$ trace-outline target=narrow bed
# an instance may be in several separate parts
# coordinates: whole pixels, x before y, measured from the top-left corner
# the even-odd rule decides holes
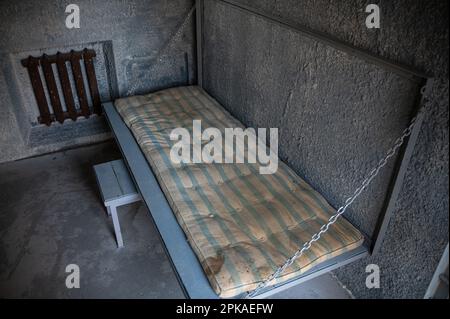
[[[201,120],[204,128],[213,127],[223,130],[243,126],[201,88],[196,86],[188,86],[169,89],[146,95],[130,97],[116,100],[115,107],[106,104],[105,112],[138,187],[146,202],[168,249],[176,270],[189,296],[205,298],[212,297],[210,293],[196,295],[195,291],[204,291],[204,279],[196,266],[192,255],[183,248],[175,246],[186,244],[181,242],[172,220],[174,216],[185,235],[190,247],[216,295],[220,297],[235,297],[253,289],[263,280],[271,274],[324,224],[335,211],[324,198],[281,161],[275,174],[263,175],[258,172],[258,164],[175,164],[170,158],[170,150],[176,142],[170,139],[170,131],[181,126],[192,132],[192,120]],[[340,257],[345,255],[345,260],[365,255],[364,238],[359,231],[344,219],[339,219],[322,238],[271,285],[276,286],[307,276],[312,270],[327,269],[338,263]],[[156,191],[145,197],[149,187],[155,189],[141,175],[145,166],[141,156],[144,156],[160,187],[168,204],[160,203],[163,199]],[[174,256],[178,251],[183,253],[190,269],[181,269],[180,256]],[[127,136],[123,123],[134,136],[134,145],[125,145]],[[137,153],[136,144],[142,153],[130,157],[132,153]],[[172,231],[165,229],[170,223]]]

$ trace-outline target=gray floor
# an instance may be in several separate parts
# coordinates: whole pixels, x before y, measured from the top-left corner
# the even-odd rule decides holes
[[[0,165],[0,298],[183,298],[182,293],[145,207],[140,202],[119,208],[119,214],[125,246],[122,250],[116,248],[111,221],[106,215],[99,197],[92,165],[122,157],[112,142],[91,146]],[[348,294],[331,275],[325,275],[274,296],[274,298],[349,298]],[[64,270],[68,264],[77,264],[80,269],[80,289],[67,289],[65,283],[67,274]]]

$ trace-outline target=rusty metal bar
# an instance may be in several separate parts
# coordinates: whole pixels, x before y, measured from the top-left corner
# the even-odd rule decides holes
[[[53,72],[52,66],[49,62],[46,55],[44,54],[41,60],[41,64],[43,71],[48,91],[49,96],[52,106],[55,117],[58,122],[63,123],[65,119],[64,116],[57,87]]]
[[[72,50],[70,54],[70,61],[76,88],[82,114],[85,118],[89,118],[90,114],[89,106],[88,105],[87,98],[84,86],[82,73],[79,61],[80,61],[82,57],[82,53],[78,52]]]
[[[86,49],[83,49],[83,58],[87,77],[91,96],[92,97],[93,107],[94,112],[99,115],[101,114],[101,104],[96,76],[93,62],[92,58],[96,56],[95,51]]]
[[[66,65],[66,59],[62,53],[58,52],[56,56],[56,63],[60,81],[68,114],[67,114],[66,118],[70,118],[74,121],[76,121],[78,115],[75,106],[74,99],[67,70]]]
[[[36,99],[40,114],[39,123],[44,124],[50,127],[51,121],[50,114],[42,83],[39,73],[39,59],[30,56],[26,59],[22,60],[22,65],[27,68],[31,83]]]
[[[81,51],[72,50],[68,53],[64,53],[58,52],[57,54],[51,55],[47,55],[47,58],[50,63],[57,63],[58,58],[62,58],[67,61],[71,59],[70,58],[72,54],[72,52],[76,54],[83,54],[84,50],[86,50],[91,54],[93,53],[95,56],[95,51],[91,49],[85,49]]]

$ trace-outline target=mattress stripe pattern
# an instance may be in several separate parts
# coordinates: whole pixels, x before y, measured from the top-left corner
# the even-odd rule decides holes
[[[216,101],[197,85],[169,89],[146,95],[130,97],[116,100],[115,106],[140,146],[156,177],[177,219],[202,265],[213,288],[220,297],[233,297],[255,288],[260,281],[267,277],[319,229],[335,211],[325,199],[286,165],[280,161],[277,172],[269,175],[259,174],[259,164],[235,164],[203,163],[176,164],[170,160],[170,150],[176,142],[170,140],[170,132],[177,127],[184,127],[192,134],[192,120],[202,120],[202,129],[215,126],[224,134],[225,128],[244,128],[242,124],[234,118]],[[344,219],[340,219],[316,243],[281,276],[271,284],[279,283],[301,274],[317,264],[363,244],[363,235]]]

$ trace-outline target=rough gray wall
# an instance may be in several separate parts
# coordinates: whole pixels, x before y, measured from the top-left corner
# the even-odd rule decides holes
[[[0,1],[0,162],[8,161],[110,138],[110,134],[103,118],[80,119],[75,122],[67,121],[62,125],[55,123],[49,128],[36,123],[36,107],[26,72],[19,62],[30,54],[37,56],[43,53],[51,54],[59,50],[64,51],[86,47],[94,47],[98,55],[95,62],[100,91],[103,102],[132,93],[142,93],[195,81],[193,16],[187,21],[179,36],[168,47],[168,41],[181,26],[194,2],[193,0],[166,0],[98,1],[80,0],[75,2],[80,8],[81,29],[66,29],[65,24],[66,15],[65,8],[70,2],[46,0],[42,1],[11,1]],[[162,52],[161,48],[168,49]]]
[[[205,14],[205,86],[232,114],[249,126],[278,127],[280,136],[280,157],[316,188],[335,206],[339,206],[406,125],[418,87],[410,81],[283,28],[213,1],[206,1]],[[315,30],[327,33],[349,43],[377,54],[435,75],[436,79],[426,117],[387,236],[379,254],[345,267],[336,272],[337,276],[358,298],[422,298],[448,240],[448,5],[446,1],[397,1],[381,2],[382,25],[380,30],[370,30],[365,27],[365,6],[371,2],[356,0],[349,1],[311,0],[247,1],[242,2],[300,23]],[[345,216],[370,236],[385,197],[392,170],[392,164],[376,180],[367,193],[360,199]],[[368,290],[365,286],[365,266],[370,263],[379,264],[381,271],[381,289]]]

